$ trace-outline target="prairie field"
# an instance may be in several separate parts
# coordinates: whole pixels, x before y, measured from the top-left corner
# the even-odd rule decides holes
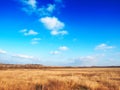
[[[1,69],[0,72],[0,90],[120,90],[120,68],[54,68],[48,67],[50,68],[32,69]]]

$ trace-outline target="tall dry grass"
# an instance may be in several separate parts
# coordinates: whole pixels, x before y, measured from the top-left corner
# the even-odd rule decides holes
[[[71,69],[67,68],[57,69],[49,68],[51,69],[16,69],[0,70],[0,90],[120,90],[120,68],[69,68]]]

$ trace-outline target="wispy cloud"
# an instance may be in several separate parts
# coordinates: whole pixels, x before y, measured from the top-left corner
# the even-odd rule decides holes
[[[98,65],[101,60],[103,60],[104,57],[105,59],[105,55],[103,54],[97,54],[99,55],[94,55],[82,56],[75,58],[71,59],[71,65],[84,66],[91,66]]]
[[[6,54],[7,52],[7,51],[0,49],[0,54]]]
[[[69,48],[66,46],[60,46],[59,49],[61,51],[67,51]]]
[[[37,7],[37,1],[35,0],[22,0],[20,1],[24,4],[22,5],[26,5],[26,8],[29,8],[30,7],[34,9]]]
[[[95,47],[95,50],[105,50],[103,51],[115,48],[114,46],[110,46],[104,43],[102,44],[101,44]]]
[[[39,33],[33,30],[30,30],[24,29],[20,31],[22,33],[26,36],[34,35],[38,35]]]
[[[51,35],[65,35],[69,33],[65,30],[59,30],[61,31],[56,30],[52,30],[51,33]]]
[[[23,6],[22,10],[28,13],[29,14],[33,13],[41,16],[48,16],[52,14],[59,5],[60,8],[61,2],[62,4],[62,0],[53,0],[53,4],[49,3],[45,3],[47,4],[45,5],[38,6],[37,4],[38,4],[37,0],[21,0],[21,1],[23,5]],[[59,2],[60,4],[58,5]]]
[[[20,0],[23,5],[22,10],[24,11],[28,14],[36,13],[37,7],[37,1],[35,0]]]
[[[26,2],[26,4],[27,4],[34,8],[36,8],[36,4],[37,4],[36,0],[28,0],[24,2]]]
[[[13,57],[21,58],[26,59],[34,59],[34,57],[32,56],[21,54],[16,54],[18,55],[13,55]]]
[[[26,33],[27,31],[27,29],[24,29],[19,31],[22,33]]]
[[[48,4],[47,11],[51,12],[52,13],[55,9],[55,4]]]
[[[41,16],[49,16],[54,12],[56,5],[54,4],[49,4],[46,6],[42,6],[42,7],[38,9],[37,14]]]
[[[63,51],[66,51],[70,49],[66,46],[60,46],[59,48],[55,50],[50,52],[50,54],[57,55],[61,54]]]
[[[55,55],[57,55],[61,53],[60,51],[56,50],[55,51],[51,51],[50,54]]]
[[[97,58],[94,56],[83,56],[85,57],[80,57],[79,60],[84,61],[95,60]]]
[[[65,25],[64,24],[64,23],[59,20],[57,19],[59,18],[53,17],[44,17],[42,18],[38,21],[42,22],[47,29],[50,30],[52,35],[63,35],[68,34],[68,32],[64,30],[63,30]]]
[[[32,45],[37,44],[38,44],[41,39],[42,38],[34,38],[31,40],[31,44],[34,44]]]

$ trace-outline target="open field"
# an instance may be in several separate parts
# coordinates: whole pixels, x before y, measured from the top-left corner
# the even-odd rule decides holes
[[[120,90],[120,68],[56,68],[52,68],[48,67],[50,68],[34,69],[1,69],[0,72],[0,90]]]

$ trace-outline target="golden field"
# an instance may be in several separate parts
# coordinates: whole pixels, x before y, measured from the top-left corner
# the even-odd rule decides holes
[[[1,69],[0,72],[0,90],[120,90],[120,68],[54,68],[48,67],[50,68],[32,69]]]

